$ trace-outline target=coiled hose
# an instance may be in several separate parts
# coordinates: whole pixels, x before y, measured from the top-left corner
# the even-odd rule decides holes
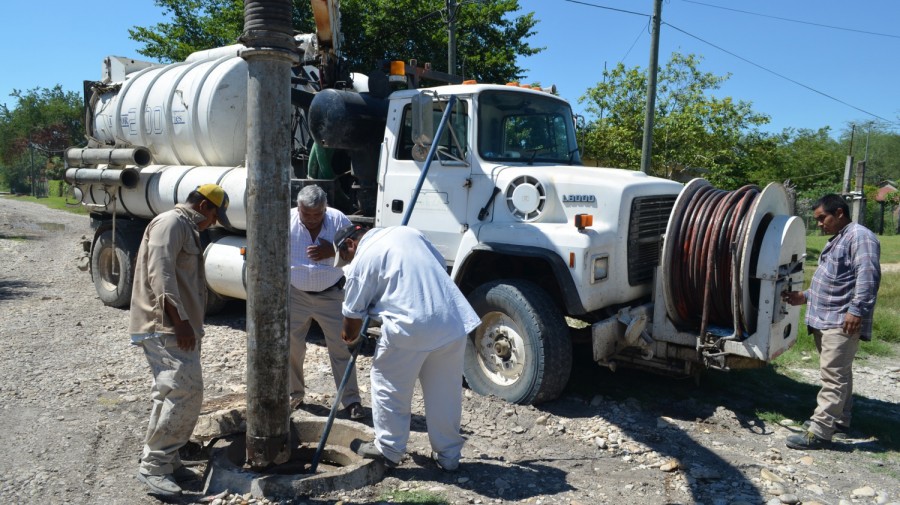
[[[754,185],[748,185],[731,192],[708,186],[699,188],[688,204],[676,230],[677,235],[666,240],[675,240],[669,280],[672,292],[676,294],[674,305],[680,319],[687,324],[700,324],[700,334],[705,335],[709,324],[726,327],[734,325],[735,335],[744,335],[748,330],[741,297],[742,290],[737,289],[745,246],[747,230],[750,225],[752,208],[761,191]]]

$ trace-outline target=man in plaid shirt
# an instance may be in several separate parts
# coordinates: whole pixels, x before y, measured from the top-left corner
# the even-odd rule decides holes
[[[867,228],[850,220],[848,205],[840,195],[827,194],[814,203],[814,214],[818,226],[824,233],[833,235],[824,247],[819,259],[819,264],[806,291],[784,292],[783,299],[792,305],[808,304],[806,322],[820,354],[820,371],[822,386],[817,398],[817,406],[812,417],[805,423],[806,433],[787,437],[786,446],[795,449],[820,449],[828,446],[832,439],[845,438],[850,426],[852,403],[852,364],[861,340],[871,340],[874,309],[881,276],[880,265],[880,244],[874,234]]]

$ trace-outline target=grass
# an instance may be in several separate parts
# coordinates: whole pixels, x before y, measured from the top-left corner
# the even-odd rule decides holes
[[[41,204],[53,209],[62,210],[73,213],[87,215],[89,212],[86,207],[76,203],[74,204],[67,200],[67,197],[63,196],[51,196],[42,198],[38,198],[31,196],[16,196],[8,195],[3,198],[20,201],[27,201]]]
[[[379,498],[379,501],[388,504],[408,504],[431,505],[448,505],[449,503],[444,496],[433,492],[422,490],[394,490],[383,493]]]
[[[885,264],[890,263],[900,263],[900,235],[882,235],[877,237],[881,245],[881,263]],[[806,236],[807,250],[806,264],[814,268],[817,263],[817,259],[826,243],[830,237],[817,234]]]

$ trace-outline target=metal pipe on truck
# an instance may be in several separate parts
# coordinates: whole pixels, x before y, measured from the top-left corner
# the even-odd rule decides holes
[[[145,147],[135,147],[133,148],[70,148],[65,151],[65,159],[67,166],[74,167],[84,167],[90,165],[97,165],[101,164],[112,165],[131,165],[139,167],[143,167],[149,165],[152,161],[152,156],[150,150]]]

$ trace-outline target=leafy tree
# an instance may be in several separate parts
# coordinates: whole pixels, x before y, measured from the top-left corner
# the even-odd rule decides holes
[[[435,70],[446,70],[448,35],[443,0],[344,0],[341,5],[342,49],[351,71],[368,73],[383,59],[417,60],[421,63],[430,62]],[[504,82],[520,78],[526,71],[516,64],[518,55],[529,56],[542,50],[530,46],[525,39],[534,34],[533,28],[536,23],[533,12],[511,17],[519,8],[518,0],[482,0],[478,3],[464,2],[459,6],[456,25],[458,61],[465,77],[487,82]],[[243,22],[243,0],[155,0],[172,18],[172,22],[130,29],[131,38],[145,44],[142,55],[166,61],[180,61],[193,51],[235,43],[242,32]],[[293,27],[302,34],[315,31],[309,0],[293,0]]]
[[[846,157],[842,143],[831,136],[831,131],[827,126],[818,130],[802,129],[785,129],[778,138],[778,154],[777,161],[771,165],[771,171],[765,174],[769,180],[781,181],[790,180],[796,187],[799,194],[806,194],[815,199],[828,192],[839,192],[845,164]]]
[[[718,98],[709,92],[719,89],[728,76],[718,76],[698,70],[700,57],[673,53],[669,62],[659,70],[655,116],[651,168],[652,174],[676,179],[702,175],[720,188],[733,188],[752,180],[753,170],[772,161],[776,146],[772,139],[756,130],[768,122],[768,116],[754,112],[749,102],[736,101],[730,97]],[[585,143],[586,157],[607,166],[635,169],[640,165],[648,72],[639,68],[626,68],[621,63],[612,69],[604,71],[604,81],[589,89],[579,101],[587,103],[589,112],[597,117],[588,126]]]
[[[182,61],[193,52],[237,43],[243,30],[244,14],[244,4],[242,0],[155,0],[155,4],[163,9],[164,13],[172,18],[172,22],[163,22],[150,27],[134,27],[129,30],[130,37],[134,40],[146,44],[139,54],[166,62]],[[309,1],[294,1],[292,10],[293,26],[301,32],[309,32],[315,30]]]
[[[885,180],[900,181],[900,135],[890,130],[883,123],[859,121],[855,123],[855,129],[852,125],[842,132],[841,139],[844,146],[851,145],[851,134],[852,136],[852,153],[855,161],[866,160],[866,183],[876,184]],[[844,155],[848,150],[845,146]]]
[[[15,89],[11,95],[17,99],[16,107],[11,110],[5,105],[0,105],[0,174],[13,191],[30,189],[30,182],[32,162],[37,169],[36,177],[47,175],[52,178],[59,177],[63,166],[62,159],[63,150],[69,146],[81,144],[84,138],[83,108],[80,96],[74,92],[64,92],[59,84],[52,88],[37,88],[24,92]]]

